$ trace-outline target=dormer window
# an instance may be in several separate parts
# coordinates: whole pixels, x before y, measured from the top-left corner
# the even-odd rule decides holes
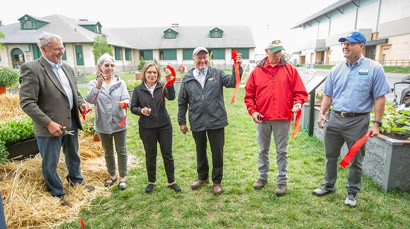
[[[164,39],[176,39],[178,34],[179,33],[174,30],[169,28],[169,30],[168,28],[165,32],[164,30]]]
[[[49,23],[45,21],[35,17],[33,17],[29,15],[25,15],[17,20],[21,21],[20,22],[20,26],[22,30],[32,30],[39,29]]]
[[[89,21],[86,19],[82,19],[78,20],[80,21],[79,25],[84,28],[95,33],[100,34],[101,34],[101,27],[102,27],[100,23],[98,22],[93,22]]]
[[[210,31],[209,30],[210,38],[222,38],[223,34],[223,30],[220,29],[216,27],[215,28]]]

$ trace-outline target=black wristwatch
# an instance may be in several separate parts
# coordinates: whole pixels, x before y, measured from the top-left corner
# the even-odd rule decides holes
[[[377,123],[380,127],[382,126],[382,122],[380,121],[375,120],[373,123]]]

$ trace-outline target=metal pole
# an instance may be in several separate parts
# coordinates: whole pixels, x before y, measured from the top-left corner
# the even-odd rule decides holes
[[[308,134],[309,136],[313,136],[314,128],[314,122],[315,104],[315,89],[310,92],[310,112],[309,119]]]

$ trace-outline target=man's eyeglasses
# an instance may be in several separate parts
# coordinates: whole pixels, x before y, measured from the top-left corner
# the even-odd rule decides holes
[[[356,42],[354,42],[352,43],[348,42],[344,43],[342,41],[341,46],[344,47],[348,47],[352,46],[359,43]]]
[[[46,47],[47,47],[54,51],[62,52],[66,51],[65,50],[64,46],[63,48],[51,48],[50,46],[46,45]]]
[[[110,67],[114,68],[116,66],[113,64],[104,64],[103,66],[107,68]]]

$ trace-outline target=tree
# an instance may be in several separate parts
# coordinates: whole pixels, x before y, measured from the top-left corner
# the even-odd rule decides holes
[[[113,49],[112,46],[108,44],[107,40],[107,36],[105,34],[101,34],[95,38],[93,45],[93,49],[94,59],[96,63],[98,59],[102,54],[107,53],[111,55],[112,57],[113,53]]]
[[[0,39],[4,39],[5,38],[5,34],[1,32],[0,33]],[[1,41],[0,43],[0,49],[4,48],[3,47],[3,43]],[[1,22],[1,21],[0,20],[0,22]]]

